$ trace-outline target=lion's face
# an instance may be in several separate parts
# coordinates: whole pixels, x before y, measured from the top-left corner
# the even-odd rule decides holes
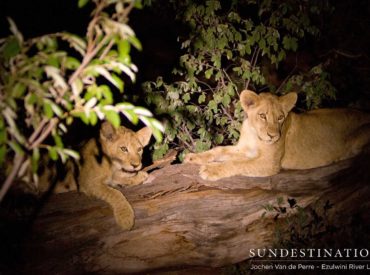
[[[276,142],[280,139],[282,126],[288,114],[295,104],[297,99],[297,93],[290,93],[284,96],[278,97],[274,95],[265,93],[257,94],[249,90],[245,90],[241,93],[240,98],[243,110],[247,113],[249,124],[254,128],[259,139],[268,144],[272,144]]]
[[[142,157],[143,149],[149,142],[152,133],[149,127],[143,128],[137,132],[133,132],[133,131],[122,126],[117,129],[113,127],[108,123],[104,123],[100,131],[101,140],[101,144],[103,149],[104,154],[109,158],[112,163],[118,170],[122,170],[126,172],[134,172],[139,171],[142,167]]]

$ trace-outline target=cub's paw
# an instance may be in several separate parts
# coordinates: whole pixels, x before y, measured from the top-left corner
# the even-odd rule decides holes
[[[217,164],[209,164],[205,165],[202,165],[199,172],[200,177],[205,180],[212,181],[216,181],[223,178],[227,177],[227,175],[225,175],[225,170],[221,165]]]
[[[149,176],[147,172],[141,171],[140,171],[134,176],[125,178],[123,181],[125,186],[133,186],[142,184],[148,177]]]
[[[148,179],[149,175],[147,172],[143,171],[139,171],[137,175],[135,177],[136,182],[137,180],[137,184],[140,184],[144,182]]]
[[[130,205],[128,205],[128,206],[122,209],[118,210],[114,212],[116,222],[122,229],[126,230],[130,230],[133,228],[135,219],[134,211]]]

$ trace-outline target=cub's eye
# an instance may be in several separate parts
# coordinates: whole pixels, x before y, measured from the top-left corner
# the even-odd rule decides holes
[[[259,116],[261,119],[266,120],[266,115],[264,113],[260,113]]]
[[[279,122],[280,121],[284,119],[284,115],[280,115],[278,118]]]
[[[141,153],[143,150],[143,148],[138,148],[138,152]]]
[[[125,152],[129,152],[128,151],[127,147],[123,146],[120,147],[120,148],[122,152],[127,153]]]

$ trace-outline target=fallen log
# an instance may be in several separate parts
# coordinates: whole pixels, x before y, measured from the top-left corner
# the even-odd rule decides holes
[[[319,200],[329,201],[334,207],[333,216],[344,222],[357,210],[368,214],[370,192],[368,155],[360,158],[343,161],[326,167],[300,171],[283,171],[275,176],[263,178],[233,177],[214,182],[203,181],[198,175],[199,166],[186,164],[168,166],[151,173],[149,183],[143,185],[124,188],[123,192],[132,204],[136,215],[136,223],[132,231],[123,231],[116,225],[110,207],[103,202],[76,192],[52,195],[37,216],[30,231],[22,244],[22,256],[25,261],[18,266],[18,271],[30,274],[80,274],[86,272],[93,272],[98,274],[132,273],[164,268],[194,266],[209,266],[216,267],[239,262],[249,258],[249,249],[271,246],[274,232],[274,215],[264,215],[265,210],[263,206],[276,203],[277,197],[290,198],[294,197],[301,207],[306,207]]]

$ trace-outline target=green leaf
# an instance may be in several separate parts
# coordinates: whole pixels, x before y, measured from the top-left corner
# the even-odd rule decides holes
[[[6,147],[5,145],[1,145],[0,148],[0,166],[2,166],[4,164],[7,150],[6,151]]]
[[[118,89],[121,93],[124,91],[124,83],[120,77],[113,73],[111,75],[112,79],[113,77],[114,82],[112,82]]]
[[[78,0],[78,7],[81,8],[85,6],[90,0]]]
[[[289,50],[291,50],[296,51],[298,47],[298,45],[297,38],[289,36],[289,35],[285,36],[284,35],[283,41],[283,45],[284,49]]]
[[[231,99],[229,95],[227,94],[225,94],[222,99],[222,103],[224,107],[228,107],[231,101]]]
[[[85,112],[75,112],[71,114],[74,116],[80,118],[83,123],[87,125],[89,124],[89,120]],[[73,120],[72,118],[71,122],[71,124]],[[68,120],[67,123],[68,125]]]
[[[26,85],[22,84],[24,83],[18,82],[13,86],[12,92],[12,96],[16,98],[20,98],[23,97],[24,94],[26,90]]]
[[[215,113],[217,113],[217,102],[216,104],[215,100],[211,100],[208,104],[209,109],[213,111]]]
[[[36,173],[37,171],[40,158],[40,154],[39,147],[38,149],[37,147],[33,149],[32,154],[31,161],[31,165],[32,173]]]
[[[128,119],[134,124],[136,125],[139,121],[139,118],[134,111],[134,110],[127,109],[125,110],[121,110],[121,111],[124,115]]]
[[[198,98],[198,103],[200,104],[204,102],[205,102],[206,98],[206,97],[204,93],[202,93]]]
[[[191,98],[189,93],[187,93],[183,95],[182,98],[184,102],[185,103],[189,102],[189,101]]]
[[[44,113],[47,118],[50,119],[53,117],[53,111],[50,103],[46,101],[44,101],[43,108]]]
[[[24,153],[23,149],[22,148],[17,142],[11,141],[10,140],[9,145],[15,153],[20,154],[18,155],[23,155]]]
[[[104,111],[107,120],[116,128],[118,128],[120,126],[121,122],[119,114],[116,111],[112,110],[104,110],[103,113]]]
[[[142,4],[141,0],[134,0],[135,2],[134,7],[138,9],[142,9],[143,8],[143,4]]]
[[[77,160],[81,158],[80,157],[79,153],[73,150],[68,149],[64,149],[63,152],[67,155]]]
[[[114,103],[113,102],[113,95],[110,89],[107,85],[102,85],[100,86],[99,87],[99,88],[101,91],[104,98],[104,100],[101,100],[101,103],[105,105],[110,104]]]
[[[0,145],[5,144],[7,139],[7,133],[6,129],[0,129]]]
[[[1,53],[0,51],[0,53],[5,59],[9,59],[16,56],[19,52],[20,53],[21,48],[18,40],[16,37],[12,37],[6,41]]]
[[[58,117],[62,117],[63,114],[63,110],[56,104],[52,102],[50,103],[51,105],[51,107],[53,111]]]
[[[130,50],[130,44],[128,40],[120,39],[117,44],[118,48],[119,58],[124,60],[129,56]]]
[[[65,61],[65,65],[67,69],[72,70],[76,70],[80,65],[80,61],[77,59],[73,57],[69,56],[68,56]]]
[[[213,68],[211,68],[205,71],[205,77],[208,79],[210,79],[211,75],[212,77],[213,72]]]
[[[46,62],[47,65],[52,66],[58,68],[60,67],[59,59],[55,56],[49,56]]]
[[[56,146],[60,148],[64,148],[63,142],[60,136],[56,134],[52,136],[54,137],[53,138]]]
[[[200,140],[198,140],[195,145],[195,151],[197,152],[201,152],[209,149],[211,144],[209,143],[211,142],[207,142]]]
[[[55,147],[48,147],[48,152],[51,159],[55,161],[58,159],[58,153]]]
[[[73,122],[73,117],[72,116],[68,116],[66,119],[66,123],[67,125],[71,125]]]
[[[162,143],[164,144],[158,143],[157,142],[154,146],[155,152],[154,150],[153,156],[153,160],[161,159],[167,152],[169,149],[169,147],[167,143]]]
[[[218,134],[215,139],[215,143],[218,144],[222,144],[223,140],[224,140],[224,136],[220,134]]]
[[[98,118],[95,112],[94,113],[93,111],[89,113],[89,120],[91,125],[95,126],[97,124],[98,120]]]
[[[133,46],[138,50],[140,51],[142,50],[142,46],[141,43],[138,38],[134,36],[130,36],[129,38],[128,36],[128,39]]]

